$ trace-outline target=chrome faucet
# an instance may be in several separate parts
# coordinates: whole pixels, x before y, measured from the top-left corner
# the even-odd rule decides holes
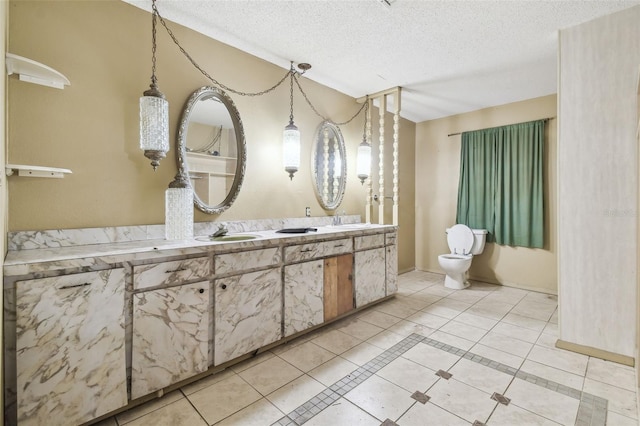
[[[342,216],[345,215],[345,211],[343,209],[342,213],[336,210],[336,212],[333,218],[332,224],[335,226],[343,225],[342,224]]]
[[[222,223],[218,225],[218,230],[211,235],[211,237],[216,238],[214,237],[219,237],[223,236],[228,233],[228,231],[224,223]]]

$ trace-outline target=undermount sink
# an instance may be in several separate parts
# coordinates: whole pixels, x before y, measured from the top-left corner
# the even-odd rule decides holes
[[[215,237],[211,236],[197,237],[196,239],[202,241],[227,242],[231,242],[251,240],[258,238],[258,235],[239,234],[235,235],[231,234],[229,235],[224,235]]]

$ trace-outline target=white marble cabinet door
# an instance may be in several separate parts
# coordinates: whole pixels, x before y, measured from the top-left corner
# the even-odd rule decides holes
[[[397,283],[397,268],[397,246],[394,244],[386,247],[386,295],[388,296],[397,293],[398,288]]]
[[[359,308],[386,296],[386,270],[385,247],[376,249],[361,251],[355,253],[355,281],[356,307]]]
[[[208,366],[209,302],[209,281],[142,292],[133,295],[132,383],[131,392],[132,399],[138,398],[207,370]]]
[[[278,340],[282,338],[282,284],[280,267],[248,273],[221,279],[215,280],[215,303],[214,364],[218,365],[255,350]]]
[[[123,268],[102,271],[22,281],[16,282],[16,304],[17,413],[19,425],[49,426],[82,424],[127,404],[124,309],[125,275]]]
[[[310,328],[324,321],[323,288],[324,275],[323,270],[323,260],[318,260],[292,265],[284,266],[284,333],[285,337]]]

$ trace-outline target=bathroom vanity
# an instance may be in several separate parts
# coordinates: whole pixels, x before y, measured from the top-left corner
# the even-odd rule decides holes
[[[162,240],[163,226],[158,226],[22,233],[11,234],[4,268],[5,386],[6,424],[31,425],[79,425],[132,406],[209,374],[394,295],[397,290],[397,226],[354,224],[338,226],[322,226],[299,219],[289,223],[285,220],[271,222],[250,221],[227,224],[233,233],[250,233],[255,239],[219,242],[206,237],[183,241]],[[317,226],[317,231],[301,234],[282,234],[268,229],[291,226]],[[196,224],[196,235],[209,235],[216,223]]]

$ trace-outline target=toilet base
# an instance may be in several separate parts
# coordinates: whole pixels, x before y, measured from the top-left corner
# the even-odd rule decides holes
[[[466,274],[457,274],[451,277],[448,273],[445,278],[444,287],[457,290],[468,288],[470,284],[466,279]]]

